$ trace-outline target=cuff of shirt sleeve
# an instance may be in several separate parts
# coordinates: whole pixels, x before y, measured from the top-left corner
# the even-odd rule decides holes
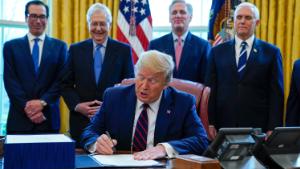
[[[88,146],[88,151],[91,153],[95,153],[96,151],[96,142]]]
[[[168,158],[175,158],[178,153],[169,143],[158,143],[161,145],[165,148],[167,155]]]

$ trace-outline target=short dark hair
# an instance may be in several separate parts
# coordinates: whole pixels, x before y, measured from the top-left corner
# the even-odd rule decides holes
[[[32,0],[34,1],[30,1],[26,4],[25,9],[25,19],[27,17],[29,13],[29,9],[30,5],[41,5],[45,7],[46,9],[46,16],[48,19],[49,15],[49,8],[44,2],[37,0]]]

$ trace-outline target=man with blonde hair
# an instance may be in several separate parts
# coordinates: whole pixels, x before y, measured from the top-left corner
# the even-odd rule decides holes
[[[107,89],[104,95],[104,100],[100,110],[95,116],[83,133],[82,140],[85,149],[93,153],[108,154],[113,154],[113,146],[116,150],[135,151],[134,158],[139,160],[154,159],[168,156],[173,157],[177,154],[201,154],[207,147],[208,143],[206,133],[197,114],[195,106],[195,98],[189,94],[177,90],[167,85],[171,81],[174,64],[171,56],[157,51],[152,50],[141,54],[136,65],[135,84],[127,86],[120,86]],[[109,132],[110,136],[106,133]]]

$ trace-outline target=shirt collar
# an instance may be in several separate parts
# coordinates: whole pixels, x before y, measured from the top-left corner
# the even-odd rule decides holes
[[[45,39],[46,34],[44,33],[39,36],[36,36],[32,35],[30,32],[27,34],[29,41],[33,41],[35,38],[39,38],[41,40],[39,41],[44,41]]]
[[[184,42],[188,33],[188,31],[186,31],[181,37],[182,41]],[[174,42],[175,41],[177,41],[178,37],[173,31],[172,33]]]
[[[254,33],[253,35],[249,37],[249,38],[245,40],[247,43],[247,46],[250,47],[253,45],[254,39],[255,38]],[[240,39],[236,34],[235,37],[235,43],[237,47],[240,47],[242,42],[244,41],[244,40]]]
[[[106,48],[108,39],[107,37],[104,42],[101,44],[103,48]],[[94,48],[98,45],[97,44],[93,39],[93,46]]]
[[[151,103],[149,103],[149,108],[154,112],[158,112],[159,107],[162,95],[162,91],[158,99],[155,101]],[[143,102],[138,99],[137,100],[137,105],[139,109],[141,109],[143,104],[145,103]]]

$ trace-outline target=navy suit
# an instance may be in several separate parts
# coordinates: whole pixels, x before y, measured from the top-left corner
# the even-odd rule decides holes
[[[294,63],[294,66],[291,81],[290,91],[287,103],[286,121],[286,125],[289,126],[300,126],[300,59]]]
[[[104,60],[102,66],[102,70],[100,75],[100,79],[97,86],[94,73],[93,44],[92,38],[78,43],[76,43],[71,45],[68,53],[69,57],[66,76],[64,78],[62,95],[70,111],[70,130],[72,138],[78,141],[83,130],[89,122],[89,118],[85,116],[78,112],[74,111],[75,107],[78,103],[96,100],[102,101],[102,96],[105,89],[114,85],[121,82],[122,79],[126,78],[130,78],[134,77],[133,63],[131,56],[131,50],[129,46],[120,42],[108,38],[105,53]]]
[[[223,127],[255,127],[260,128],[264,131],[272,130],[275,126],[282,126],[283,116],[283,84],[282,61],[280,51],[278,48],[272,45],[258,39],[254,39],[253,46],[249,57],[247,63],[243,77],[239,79],[236,62],[235,53],[235,41],[233,40],[224,43],[213,48],[212,49],[209,57],[210,59],[206,83],[211,87],[211,93],[209,101],[209,121],[211,125],[215,125],[216,129]]]
[[[158,111],[154,135],[154,146],[159,143],[168,142],[178,153],[183,154],[189,153],[196,154],[200,154],[207,148],[208,142],[206,133],[198,116],[196,110],[194,97],[186,93],[180,92],[173,88],[169,87],[164,89]],[[85,148],[94,143],[98,137],[106,131],[110,133],[111,137],[118,141],[116,148],[118,150],[131,150],[131,143],[133,131],[133,125],[135,114],[134,115],[137,100],[135,92],[135,85],[128,86],[121,86],[107,89],[104,95],[104,101],[99,112],[95,116],[83,133],[82,138],[82,142]]]
[[[204,83],[204,79],[206,70],[207,63],[207,59],[210,49],[210,44],[206,41],[188,32],[184,44],[182,52],[178,70],[174,68],[173,77],[176,78],[190,80],[195,82]],[[163,36],[157,39],[151,41],[149,47],[150,50],[154,49],[163,52],[172,56],[175,64],[176,63],[175,58],[174,40],[173,39],[172,32],[168,34]]]
[[[6,90],[10,100],[10,105],[7,123],[7,133],[16,132],[25,132],[29,133],[32,131],[41,131],[58,130],[60,126],[59,102],[60,90],[60,84],[64,65],[66,60],[67,50],[67,45],[62,41],[46,36],[43,47],[41,61],[37,75],[36,75],[30,49],[29,42],[27,36],[9,41],[4,44],[3,52],[4,58],[4,82]],[[24,110],[27,100],[28,101],[33,99],[41,99],[47,102],[47,105],[42,111],[47,120],[40,124],[33,124],[26,114]]]

